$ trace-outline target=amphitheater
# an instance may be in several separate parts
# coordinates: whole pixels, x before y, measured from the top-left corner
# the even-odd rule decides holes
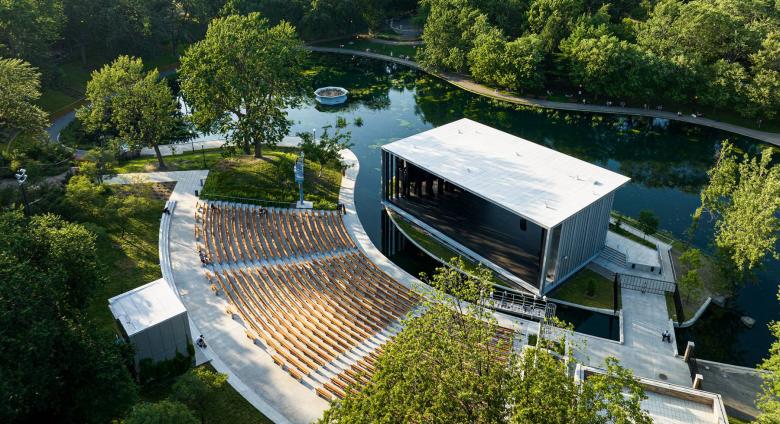
[[[390,261],[374,246],[362,226],[355,209],[354,192],[359,163],[351,151],[342,151],[347,169],[341,185],[339,200],[345,211],[301,210],[202,200],[197,196],[208,175],[208,170],[146,173],[141,177],[148,182],[177,182],[167,205],[172,214],[162,214],[158,249],[163,277],[187,308],[192,336],[203,334],[209,347],[196,350],[197,363],[209,362],[218,371],[226,374],[232,387],[272,421],[279,423],[306,423],[316,421],[333,401],[343,397],[350,389],[366,383],[375,371],[377,357],[400,330],[403,316],[425,313],[420,300],[432,289]],[[616,357],[646,383],[650,398],[643,404],[657,423],[716,422],[725,415],[719,395],[691,390],[687,367],[673,345],[657,343],[657,330],[672,325],[666,318],[664,298],[623,289],[620,340],[609,340],[578,333],[567,334],[570,339],[588,348],[574,354],[579,363],[597,369],[609,357]],[[494,311],[499,327],[492,343],[511,349],[521,349],[531,335],[539,335],[540,323]],[[123,174],[107,182],[117,184],[137,181],[139,175]],[[657,381],[660,374],[666,381]]]

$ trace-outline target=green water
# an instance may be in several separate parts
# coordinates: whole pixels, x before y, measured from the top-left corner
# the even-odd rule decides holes
[[[356,205],[359,216],[373,242],[380,246],[380,145],[465,117],[472,119],[628,176],[633,180],[616,193],[614,209],[634,217],[643,209],[653,210],[659,217],[661,226],[682,238],[689,225],[691,215],[698,205],[698,194],[706,180],[706,171],[712,166],[722,140],[729,139],[746,151],[756,153],[766,145],[731,134],[693,125],[671,122],[658,126],[650,119],[573,113],[523,108],[479,97],[419,72],[373,60],[334,55],[314,57],[312,88],[328,85],[342,86],[350,90],[350,99],[344,106],[320,107],[311,99],[307,104],[289,111],[294,123],[294,131],[310,131],[335,122],[337,116],[345,117],[351,124],[357,116],[363,119],[363,127],[351,126],[355,153],[360,161],[360,173],[357,180]],[[695,339],[700,357],[750,366],[754,365],[764,357],[772,340],[766,323],[780,318],[780,309],[776,298],[780,261],[769,261],[757,276],[757,281],[741,288],[725,310],[716,307],[689,331],[681,333],[680,337]],[[708,250],[713,230],[705,225],[696,234],[694,244]],[[742,313],[753,317],[758,321],[752,329],[745,328],[737,320]]]

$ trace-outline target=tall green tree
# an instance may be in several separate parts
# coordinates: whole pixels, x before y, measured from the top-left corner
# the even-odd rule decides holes
[[[0,421],[7,422],[38,422],[42,421],[103,423],[121,417],[136,398],[136,388],[126,367],[132,357],[128,350],[116,345],[102,333],[98,334],[80,312],[96,286],[103,281],[97,266],[95,236],[80,225],[69,223],[53,215],[42,215],[27,219],[18,211],[0,213],[0,286],[0,326],[3,330],[3,342],[0,346],[0,363],[21,365],[0,367]]]
[[[157,70],[145,72],[141,59],[124,56],[120,56],[110,64],[93,73],[87,85],[86,99],[90,102],[77,111],[77,117],[88,131],[114,132],[131,149],[149,147],[154,149],[161,169],[166,167],[158,145],[169,143],[177,125],[178,108],[167,83],[159,77]]]
[[[65,21],[62,0],[0,0],[0,55],[20,58],[40,66],[44,65],[50,54],[50,48],[59,38]]]
[[[761,424],[772,424],[780,422],[780,322],[775,321],[770,324],[770,329],[775,340],[773,342],[769,350],[769,356],[760,364],[759,368],[767,372],[761,375],[763,379],[762,392],[757,401],[757,405],[761,411],[761,413],[756,421]],[[778,300],[780,300],[780,291],[778,294]]]
[[[694,228],[705,212],[715,221],[715,244],[724,259],[725,257],[737,272],[745,273],[760,265],[767,256],[777,259],[780,255],[775,249],[780,227],[780,166],[773,162],[773,153],[771,148],[764,149],[760,156],[752,157],[746,154],[739,155],[733,145],[727,141],[723,144],[718,160],[709,172],[710,182],[701,192],[701,206],[694,212]]]
[[[699,273],[699,269],[701,265],[701,251],[695,248],[689,248],[680,255],[680,262],[687,270],[678,283],[686,294],[686,302],[690,300],[691,297],[700,293],[703,288]]]
[[[539,88],[544,80],[544,75],[541,64],[544,58],[544,52],[541,39],[536,34],[530,34],[508,42],[499,29],[492,27],[476,37],[473,47],[468,54],[470,74],[477,80],[495,86],[503,87],[518,91]]]
[[[270,28],[268,22],[256,12],[245,16],[233,15],[213,20],[209,26],[205,39],[190,47],[181,60],[180,76],[182,92],[193,108],[192,120],[200,130],[210,132],[217,131],[227,135],[230,143],[241,146],[246,154],[250,154],[250,148],[253,144],[255,157],[262,157],[262,145],[272,146],[281,141],[289,131],[290,125],[285,109],[300,104],[305,86],[303,71],[307,58],[307,52],[292,26],[284,21]]]
[[[333,127],[329,125],[322,127],[322,134],[319,139],[315,139],[312,133],[305,132],[296,134],[302,139],[300,147],[304,154],[306,159],[313,161],[319,164],[319,176],[321,176],[325,165],[340,160],[340,151],[352,147],[350,131],[343,131],[345,126],[337,125],[332,135],[330,131]]]
[[[629,371],[619,367],[613,359],[606,363],[606,375],[588,379],[580,385],[576,385],[566,366],[545,349],[531,348],[520,354],[511,353],[513,343],[494,342],[498,324],[487,306],[491,293],[490,272],[483,268],[478,269],[473,276],[465,276],[456,270],[464,267],[462,259],[454,257],[449,266],[439,268],[431,279],[425,280],[438,290],[423,301],[422,315],[404,319],[404,328],[380,355],[372,381],[360,390],[349,391],[345,399],[333,404],[320,421],[324,423],[358,422],[517,423],[608,422],[651,423],[639,405],[645,394]],[[455,296],[444,295],[445,291]]]
[[[655,234],[658,230],[659,224],[659,220],[657,216],[653,211],[649,210],[641,210],[637,218],[637,221],[639,225],[639,229],[646,235],[651,235]]]
[[[39,138],[45,135],[45,130],[48,125],[48,115],[34,103],[40,96],[40,74],[30,64],[19,59],[0,58],[0,141],[11,143],[18,135],[25,135]]]
[[[476,35],[472,27],[487,25],[487,19],[480,11],[469,4],[468,0],[422,0],[419,6],[426,9],[428,14],[422,36],[424,46],[420,53],[419,59],[424,65],[435,69],[440,68],[461,72],[467,70],[467,54],[473,46]]]
[[[544,43],[545,51],[552,52],[556,50],[561,40],[568,36],[575,24],[577,19],[584,11],[585,6],[583,0],[533,0],[528,11],[527,16],[528,26],[530,31],[539,35]]]
[[[172,399],[183,403],[193,410],[199,413],[201,423],[204,423],[204,411],[208,403],[217,391],[224,387],[227,382],[227,375],[215,372],[203,367],[191,368],[188,372],[178,378],[172,389]]]

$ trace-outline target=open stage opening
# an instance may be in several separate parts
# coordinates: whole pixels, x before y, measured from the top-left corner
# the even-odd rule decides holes
[[[530,284],[538,286],[542,252],[544,247],[544,229],[537,225],[471,193],[437,178],[429,178],[425,170],[415,167],[414,174],[420,178],[420,189],[412,188],[407,196],[391,198],[390,202],[488,260],[505,269]],[[430,183],[430,188],[426,187],[426,183]]]

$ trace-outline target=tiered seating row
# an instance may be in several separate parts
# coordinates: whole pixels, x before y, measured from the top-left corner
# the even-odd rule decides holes
[[[290,264],[269,265],[238,270],[225,268],[215,272],[212,281],[229,299],[252,330],[273,352],[274,361],[285,367],[292,376],[300,381],[306,375],[318,380],[314,374],[322,368],[336,374],[341,368],[330,363],[361,344],[365,354],[370,354],[379,339],[366,343],[370,339],[381,333],[414,307],[417,302],[416,296],[396,282],[365,267],[366,258],[356,253],[346,257],[335,257],[319,260],[311,260]]]
[[[264,208],[254,206],[219,202],[201,204],[201,228],[195,235],[202,234],[208,255],[212,262],[221,263],[257,260],[266,260],[300,256],[356,248],[355,244],[349,236],[337,211]]]

